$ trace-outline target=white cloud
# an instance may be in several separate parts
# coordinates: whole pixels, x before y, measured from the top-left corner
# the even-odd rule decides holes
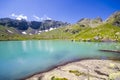
[[[46,17],[48,20],[52,20],[52,18],[48,17],[47,15]]]
[[[42,21],[45,20],[49,20],[53,19],[45,15],[39,19]]]
[[[40,21],[41,20],[38,16],[34,15],[32,16],[36,19],[34,20]]]
[[[16,14],[12,13],[11,16],[14,17],[15,15]]]
[[[35,15],[33,15],[33,18],[38,21],[49,20],[53,19],[45,15],[42,17],[41,18]]]
[[[23,15],[24,14],[17,15],[13,13],[12,12],[11,16],[16,18],[18,20],[22,20],[23,19],[27,20],[27,16]]]
[[[51,18],[46,15],[42,16],[44,17],[39,17],[36,15],[31,16],[35,19],[33,20],[40,21],[47,20],[51,20],[53,18]],[[18,20],[23,20],[21,19],[27,20],[28,18],[28,17],[22,14],[18,15],[17,15],[14,13],[13,13],[9,16],[11,16]]]

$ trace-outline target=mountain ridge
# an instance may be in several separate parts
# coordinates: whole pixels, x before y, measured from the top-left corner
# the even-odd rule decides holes
[[[8,23],[6,25],[0,18],[0,25],[2,25],[2,27],[6,26],[6,30],[5,33],[3,32],[5,34],[7,33],[11,34],[11,35],[15,33],[16,34],[20,36],[22,36],[23,39],[67,39],[81,41],[120,41],[120,11],[118,11],[114,13],[104,21],[99,17],[92,19],[86,18],[80,19],[77,23],[73,24],[71,24],[64,22],[52,20],[46,20],[42,22],[34,21],[28,22],[24,20],[18,21],[10,19],[8,19],[8,21],[9,22],[5,21],[6,22]],[[8,29],[12,27],[9,26],[12,25],[13,31],[13,33],[12,32],[12,31]],[[11,20],[13,21],[12,24],[10,24],[9,20]],[[4,37],[2,36],[1,36],[0,40]],[[14,24],[14,28],[13,26]],[[2,31],[1,29],[0,31]],[[7,39],[6,37],[5,39]],[[9,40],[11,40],[10,38]],[[15,26],[16,25],[18,26]],[[43,26],[40,26],[41,25]],[[19,38],[18,39],[19,41]]]

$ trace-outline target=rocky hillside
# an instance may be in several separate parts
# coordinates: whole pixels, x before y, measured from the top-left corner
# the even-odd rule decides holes
[[[120,28],[120,11],[117,11],[111,15],[106,21],[107,23],[111,23],[115,26],[119,26]]]
[[[101,24],[102,24],[102,19],[100,17],[96,17],[98,18],[92,19],[84,18],[78,21],[77,24],[78,24],[82,27],[96,27]]]
[[[50,32],[42,33],[40,36],[44,38],[55,38],[68,39],[80,41],[120,41],[120,12],[116,12],[112,14],[107,20],[103,21],[102,20],[102,19],[98,17],[99,18],[92,19],[84,18],[80,20],[75,24],[67,26],[66,27],[51,31]],[[55,32],[56,34],[54,34]],[[57,30],[57,33],[56,32]]]

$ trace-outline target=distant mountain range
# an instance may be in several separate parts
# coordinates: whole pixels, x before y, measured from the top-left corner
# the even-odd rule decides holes
[[[32,30],[28,33],[35,34],[36,32],[34,31],[41,31],[48,30],[52,28],[57,28],[61,26],[65,26],[69,24],[68,23],[60,22],[62,21],[49,20],[45,20],[41,22],[35,21],[30,21],[30,22],[25,20],[21,20],[6,18],[1,18],[0,21],[0,25],[7,27],[12,27],[16,29],[17,30],[19,31],[17,32],[26,31],[30,29]]]
[[[83,18],[78,21],[78,22],[74,24],[70,24],[66,22],[57,21],[53,20],[45,20],[40,22],[36,21],[17,20],[15,19],[5,18],[1,18],[0,21],[0,40],[16,40],[33,39],[67,39],[81,41],[120,41],[120,12],[118,11],[114,13],[104,21],[99,17],[98,17],[94,19]]]

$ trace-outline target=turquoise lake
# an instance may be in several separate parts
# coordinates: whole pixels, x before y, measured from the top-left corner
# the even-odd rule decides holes
[[[97,42],[73,42],[69,41],[51,40],[32,40],[30,41],[0,41],[0,80],[13,80],[20,79],[33,74],[39,72],[43,71],[49,68],[58,64],[64,63],[72,60],[79,59],[90,58],[107,59],[112,58],[116,58],[120,59],[120,54],[107,52],[102,52],[98,50],[103,49],[116,50],[120,50],[120,43],[116,43],[112,42],[113,43]]]

